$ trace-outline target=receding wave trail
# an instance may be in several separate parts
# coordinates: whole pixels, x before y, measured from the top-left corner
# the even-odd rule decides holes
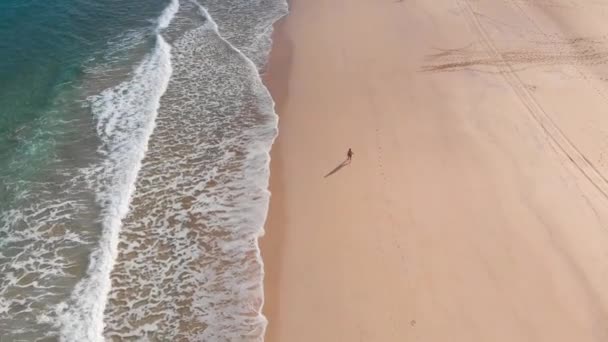
[[[172,73],[167,90],[161,100],[156,125],[138,176],[130,212],[124,220],[120,235],[118,255],[112,274],[112,287],[105,313],[105,337],[110,340],[262,341],[267,320],[260,314],[263,301],[262,281],[263,272],[257,239],[262,233],[268,206],[269,151],[277,132],[277,119],[272,98],[260,80],[259,65],[252,61],[266,59],[272,24],[288,10],[284,2],[272,1],[258,2],[259,7],[240,1],[199,3],[183,1],[166,33],[167,39],[172,46]],[[249,44],[247,55],[239,49],[238,40],[232,41],[220,35],[223,26],[228,37],[242,32],[253,33],[259,45]],[[233,11],[236,5],[263,16],[232,17],[223,11]],[[236,22],[214,22],[210,14]]]
[[[154,49],[136,68],[131,79],[90,98],[92,111],[97,123],[97,133],[101,141],[98,153],[103,157],[101,163],[88,171],[92,189],[96,190],[98,204],[101,209],[101,227],[102,231],[97,248],[91,253],[86,275],[76,286],[69,300],[57,306],[61,340],[66,341],[103,341],[103,316],[111,283],[110,274],[117,254],[118,238],[121,222],[128,212],[130,198],[134,190],[135,181],[147,148],[148,139],[153,130],[161,96],[165,91],[171,75],[171,48],[158,32]],[[179,8],[178,0],[173,0],[161,15],[158,21],[158,30],[166,28]]]

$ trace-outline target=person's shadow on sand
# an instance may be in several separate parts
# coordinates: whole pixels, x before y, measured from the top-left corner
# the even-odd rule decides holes
[[[348,165],[352,162],[351,161],[350,159],[346,159],[340,164],[323,177],[326,178],[338,172],[339,170]]]

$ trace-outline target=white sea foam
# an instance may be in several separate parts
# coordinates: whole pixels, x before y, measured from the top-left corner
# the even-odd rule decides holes
[[[34,200],[31,193],[25,192],[17,196],[23,204],[17,208],[3,210],[0,214],[0,284],[0,332],[9,333],[11,338],[26,339],[27,333],[44,332],[49,330],[48,325],[36,321],[36,316],[41,313],[39,307],[45,303],[56,302],[65,296],[65,285],[74,282],[71,257],[77,250],[89,245],[91,238],[85,231],[75,231],[67,222],[75,222],[74,216],[82,214],[83,203],[75,191],[58,197],[46,184],[41,184]],[[69,191],[74,188],[65,188]]]
[[[90,171],[94,176],[97,199],[102,211],[102,232],[98,246],[91,254],[86,277],[77,284],[69,300],[57,307],[61,338],[65,341],[103,341],[104,311],[111,286],[110,275],[117,252],[118,237],[122,219],[126,216],[138,173],[147,148],[148,140],[152,132],[161,97],[165,91],[172,72],[171,63],[170,47],[159,34],[154,51],[148,54],[135,70],[131,79],[90,98],[92,111],[97,121],[97,131],[102,143],[99,153],[104,156],[103,162]],[[159,19],[159,30],[167,26],[179,7],[177,0],[173,0]]]
[[[274,103],[259,77],[257,65],[230,41],[219,34],[218,26],[206,9],[192,1],[193,6],[206,18],[200,26],[188,30],[173,41],[173,72],[167,92],[163,98],[155,132],[138,178],[133,208],[125,220],[121,235],[119,256],[112,275],[114,283],[106,313],[106,338],[136,338],[141,340],[244,341],[262,341],[266,322],[260,311],[263,300],[262,282],[263,270],[257,240],[262,233],[268,205],[269,150],[277,132],[277,117],[273,109]],[[260,26],[265,35],[273,21],[265,21],[263,26],[258,22],[242,23]],[[269,9],[275,21],[283,13],[279,6]],[[177,17],[190,15],[184,2]],[[250,15],[248,20],[258,20]]]
[[[162,30],[167,28],[175,16],[179,9],[179,1],[177,0],[171,0],[170,4],[164,9],[160,16],[158,20],[158,30]]]

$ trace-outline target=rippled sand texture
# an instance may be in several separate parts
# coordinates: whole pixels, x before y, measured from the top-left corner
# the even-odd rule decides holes
[[[191,2],[182,2],[175,24],[177,28],[169,28],[173,70],[167,91],[162,98],[156,125],[140,172],[130,212],[121,231],[118,259],[112,274],[112,291],[106,313],[106,337],[111,340],[147,339],[154,341],[262,341],[266,321],[260,312],[263,300],[262,285],[262,266],[257,243],[266,214],[269,195],[267,189],[270,146],[277,132],[277,120],[270,95],[261,82],[256,65],[244,54],[218,33],[210,4],[209,14]],[[277,18],[284,13],[285,7],[279,2],[266,9]],[[216,21],[221,33],[222,22]],[[271,21],[265,28],[270,33]]]
[[[292,2],[291,13],[279,30],[269,69],[268,84],[278,104],[280,134],[273,152],[270,216],[262,251],[267,271],[265,309],[269,322],[266,341],[608,341],[608,158],[608,40],[608,1],[437,0],[429,1],[306,0]],[[355,153],[352,163],[340,167],[350,146]]]

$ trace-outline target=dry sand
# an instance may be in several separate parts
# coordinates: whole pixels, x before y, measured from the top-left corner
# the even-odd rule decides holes
[[[276,99],[280,119],[280,135],[272,153],[271,210],[262,245],[266,272],[267,342],[434,341],[507,341],[608,341],[608,150],[608,1],[440,0],[292,0],[290,16],[279,25],[266,81]],[[355,151],[354,161],[329,177],[323,177],[342,162],[349,146]]]

